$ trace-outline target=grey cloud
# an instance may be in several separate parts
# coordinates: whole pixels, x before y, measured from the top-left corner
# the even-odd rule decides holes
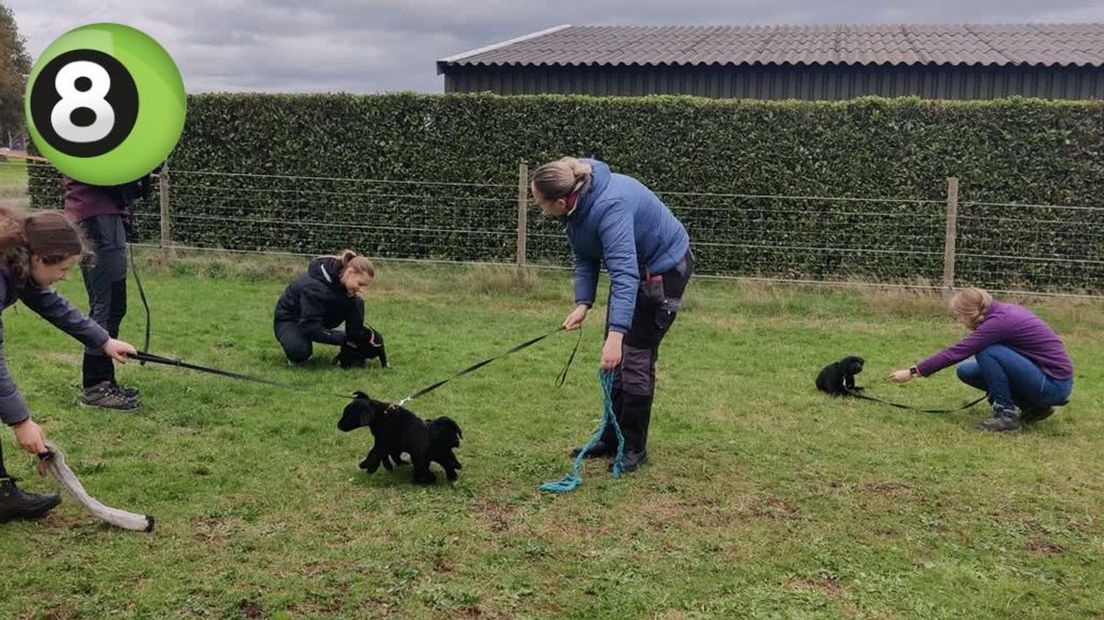
[[[95,21],[114,21],[138,27],[160,41],[176,59],[190,92],[241,90],[285,92],[331,91],[370,92],[405,90],[440,92],[444,81],[434,73],[436,59],[563,23],[580,25],[741,24],[1068,21],[1104,20],[1104,5],[1098,2],[1056,0],[1041,9],[1037,0],[935,0],[919,4],[912,1],[827,3],[820,0],[779,0],[772,2],[745,0],[684,0],[680,2],[640,0],[561,0],[557,2],[506,0],[375,0],[369,1],[315,0],[306,4],[300,0],[53,0],[47,5],[39,0],[9,0],[32,55],[37,56],[51,40],[71,28]]]

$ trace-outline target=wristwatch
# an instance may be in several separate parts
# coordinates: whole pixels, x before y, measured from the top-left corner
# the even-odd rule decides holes
[[[909,373],[910,377],[917,377],[921,376],[916,366],[913,366],[909,368]]]

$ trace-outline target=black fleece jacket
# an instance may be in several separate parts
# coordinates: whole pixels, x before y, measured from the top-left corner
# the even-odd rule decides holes
[[[344,331],[333,329],[346,322],[346,329],[355,334],[363,329],[363,302],[359,297],[349,296],[347,290],[340,280],[340,261],[331,257],[322,257],[312,260],[307,271],[291,282],[277,302],[274,317],[276,322],[296,321],[305,335],[313,341],[333,345],[342,345],[347,337]]]

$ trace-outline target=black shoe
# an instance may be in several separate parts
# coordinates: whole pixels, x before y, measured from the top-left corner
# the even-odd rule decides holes
[[[616,440],[607,443],[605,439],[599,439],[586,453],[584,458],[595,458],[610,457],[615,455],[617,446]],[[571,457],[576,458],[584,447],[576,447],[571,452]]]
[[[1023,424],[1021,419],[1022,415],[1018,408],[1007,409],[1000,405],[994,405],[991,417],[975,426],[976,429],[992,432],[1002,432],[1007,433],[1022,431]]]
[[[104,381],[92,386],[85,388],[80,397],[80,404],[108,409],[128,411],[138,409],[141,404],[140,399],[128,397],[118,386],[108,381]]]
[[[1032,424],[1048,418],[1055,413],[1055,407],[1049,407],[1033,409],[1025,409],[1022,411],[1021,420],[1023,424]]]
[[[637,470],[647,462],[648,457],[646,448],[638,451],[627,451],[623,454],[622,469],[622,473],[630,473]],[[607,468],[612,472],[614,463],[612,460]]]
[[[17,487],[14,478],[6,477],[0,479],[0,523],[16,519],[36,519],[43,516],[59,504],[62,499],[56,494],[39,494],[24,492]]]

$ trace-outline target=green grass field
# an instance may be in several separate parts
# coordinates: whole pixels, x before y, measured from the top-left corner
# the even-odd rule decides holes
[[[147,536],[101,526],[70,499],[42,522],[0,525],[0,618],[465,618],[1084,618],[1104,615],[1104,484],[1101,480],[1104,313],[1100,301],[1030,301],[1066,340],[1078,371],[1073,401],[1053,418],[1018,436],[992,436],[972,430],[983,409],[952,415],[915,414],[856,400],[830,400],[812,389],[818,368],[848,353],[865,355],[868,368],[859,381],[875,394],[927,406],[955,406],[975,396],[948,372],[902,386],[890,385],[885,376],[962,335],[931,296],[895,292],[804,290],[701,280],[692,281],[684,310],[663,347],[648,466],[636,474],[613,480],[600,462],[588,463],[582,488],[563,497],[540,493],[537,485],[568,472],[567,449],[588,437],[602,412],[597,380],[601,312],[588,321],[580,354],[566,388],[553,386],[574,338],[562,334],[453,383],[410,405],[424,417],[451,415],[465,428],[458,484],[414,488],[407,472],[364,475],[356,466],[372,442],[367,429],[344,435],[335,429],[343,402],[164,367],[129,365],[120,371],[123,382],[141,387],[146,405],[138,413],[110,413],[76,407],[81,347],[22,306],[4,312],[8,363],[49,436],[64,448],[86,487],[104,503],[154,515],[159,529]],[[393,370],[331,368],[326,350],[305,368],[288,368],[271,333],[272,306],[298,262],[184,257],[172,263],[149,257],[144,278],[154,308],[153,352],[331,391],[361,390],[391,400],[558,324],[571,306],[569,273],[541,272],[520,293],[511,288],[512,272],[485,268],[383,265],[368,303],[369,321],[387,336]],[[52,489],[4,430],[3,444],[9,468],[33,490]],[[134,294],[123,337],[140,344],[144,318]],[[62,290],[84,303],[79,273]]]
[[[25,198],[27,191],[27,171],[26,166],[17,161],[0,159],[0,199]]]

